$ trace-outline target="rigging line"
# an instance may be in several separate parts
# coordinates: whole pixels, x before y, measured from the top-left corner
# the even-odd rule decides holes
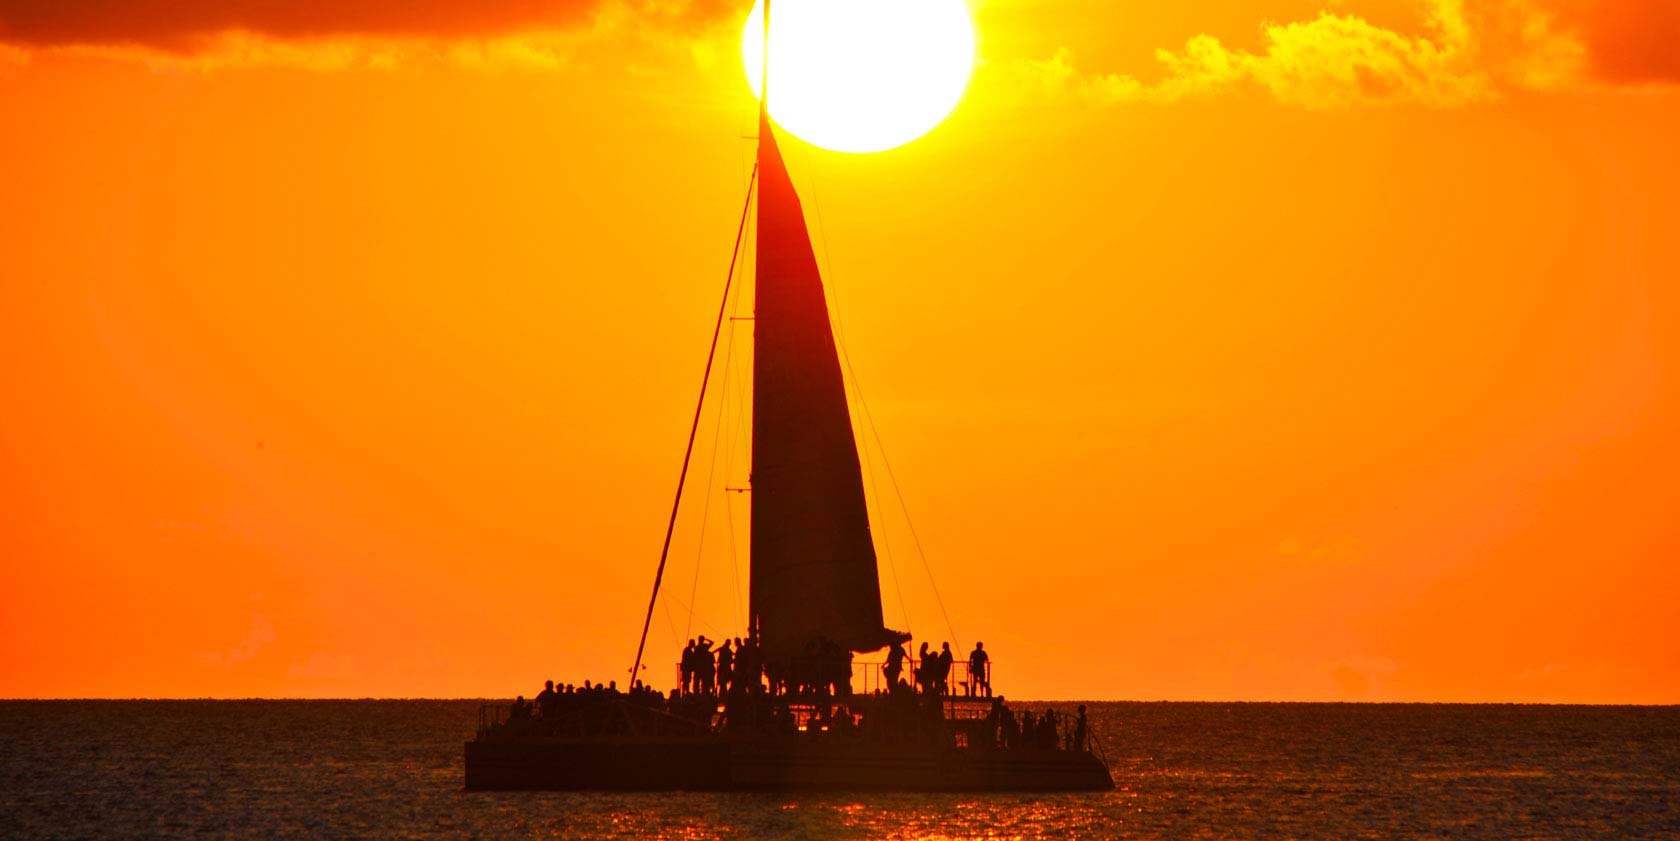
[[[829,283],[825,285],[833,299],[833,318],[836,335],[836,344],[851,380],[852,387],[860,412],[866,419],[873,434],[884,465],[891,477],[891,469],[877,429],[869,412],[860,381],[850,360],[841,315],[838,276],[834,269],[821,210],[820,185],[817,181],[814,167],[805,167],[813,174],[810,194],[817,221],[817,230]],[[960,642],[946,610],[910,517],[901,492],[894,478],[892,484],[899,498],[901,510],[915,543],[953,642],[961,649]],[[910,622],[903,587],[896,572],[895,556],[892,552],[883,513],[882,544],[889,563],[889,568],[908,631]],[[875,472],[870,464],[870,482],[879,513],[884,504],[879,491]],[[869,464],[867,447],[861,447],[865,463]]]
[[[688,623],[683,638],[689,637],[696,617],[695,608],[703,558],[703,551],[709,517],[710,502],[716,492],[715,479],[719,445],[728,417],[728,405],[731,382],[737,379],[734,375],[733,356],[735,324],[733,318],[729,323],[729,331],[725,339],[725,356],[722,367],[723,378],[717,396],[718,411],[715,423],[699,535],[696,552],[696,564],[691,589]],[[732,565],[736,586],[737,613],[741,613],[738,558]],[[730,311],[731,315],[739,311],[739,292],[738,286],[732,293]],[[727,475],[730,460],[726,450],[725,469]]]
[[[701,506],[701,535],[694,548],[694,584],[689,585],[689,625],[687,631],[694,629],[694,606],[698,605],[701,591],[701,563],[706,555],[706,523],[711,522],[712,496],[716,490],[711,483],[717,476],[717,446],[721,440],[729,411],[729,385],[734,377],[734,366],[730,364],[734,356],[734,320],[729,325],[729,335],[724,343],[724,378],[717,388],[717,420],[712,427],[712,459],[706,470],[706,501]],[[736,577],[736,614],[741,610],[741,569],[737,566],[731,566]],[[732,299],[736,303],[730,313],[738,312],[741,293],[737,288]],[[729,473],[729,458],[724,457],[724,473]]]
[[[963,647],[951,621],[930,566],[924,549],[909,514],[908,507],[901,488],[897,482],[878,430],[865,402],[863,411],[882,458],[891,485],[899,501],[900,507],[934,594],[954,643],[959,650]]]
[[[847,352],[839,304],[838,280],[833,268],[820,206],[820,185],[812,184],[811,197],[818,224],[818,233],[830,282],[824,286],[831,291],[834,298],[833,318],[835,323],[837,348],[850,376],[859,407],[872,433],[910,533],[953,642],[960,651],[962,646],[944,603],[922,545],[909,514],[908,507],[892,469],[878,430],[867,405],[860,382]],[[807,167],[814,174],[815,168]],[[892,559],[889,551],[889,566]],[[894,569],[895,585],[897,581]],[[902,589],[900,593],[902,607]]]
[[[726,446],[725,477],[727,483],[733,475],[737,450],[743,454],[743,458],[750,459],[750,393],[751,383],[750,370],[743,372],[735,369],[746,365],[744,354],[735,354],[729,369],[734,372],[734,381],[741,384],[736,390],[736,405]],[[727,531],[735,579],[738,615],[741,621],[740,627],[745,628],[750,625],[741,577],[741,554],[739,550],[739,540],[734,529],[733,494],[727,487],[724,495],[727,517]],[[737,326],[732,319],[730,329],[730,342],[735,342]],[[732,312],[738,312],[742,293],[738,291]],[[750,242],[746,247],[750,253],[752,246]]]
[[[737,610],[736,617],[739,621],[738,627],[747,627],[743,596],[739,555],[733,525],[733,510],[727,485],[724,495],[726,512],[726,525],[729,542]],[[731,319],[727,340],[729,344],[726,350],[725,369],[726,381],[745,382],[743,378],[735,373],[733,349],[736,343],[737,325],[733,317],[739,312],[741,293],[737,288],[731,307]],[[734,463],[735,447],[737,440],[736,429],[731,429],[731,435],[725,439],[725,483],[729,481]],[[728,408],[726,399],[720,399],[719,432],[724,427]],[[745,385],[736,388],[738,392],[744,392]],[[740,412],[734,418],[738,425]]]
[[[733,472],[737,440],[736,432],[738,425],[731,417],[729,433],[724,439],[724,494],[726,532],[733,576],[736,607],[736,618],[740,621],[738,627],[745,628],[747,624],[745,610],[740,568],[740,552],[734,527],[733,494],[729,486]],[[728,371],[735,370],[732,364]]]
[[[648,632],[666,565],[694,443],[700,420],[717,344],[727,310],[737,260],[751,204],[753,186],[756,181],[757,166],[755,163],[744,202],[736,240],[732,249],[729,270],[703,375],[699,399],[686,446],[672,510],[663,544],[650,599],[633,666],[630,672],[630,686],[634,686],[640,670]]]
[[[671,611],[669,601],[662,604],[663,612],[668,624],[669,630],[673,643],[679,646],[682,644],[683,637],[679,636],[675,624]]]
[[[733,525],[733,509],[730,495],[726,489],[725,497],[727,532],[735,575],[737,603],[737,618],[743,620],[737,627],[742,628],[746,627],[744,607],[741,602],[741,592],[739,568],[739,557],[738,546]]]
[[[723,424],[723,413],[728,394],[729,376],[728,356],[730,347],[726,342],[726,359],[723,368],[723,376],[717,400],[719,407],[718,415],[714,427],[714,434],[705,486],[700,524],[696,550],[696,563],[691,586],[688,621],[685,631],[685,639],[692,630],[697,602],[698,584],[702,567],[704,545],[709,515],[710,502],[715,492],[714,481],[717,458],[718,441]]]
[[[702,617],[696,616],[696,620],[707,630],[711,630],[716,633],[722,636],[723,632]],[[692,614],[692,605],[686,604],[677,596],[668,594],[668,600],[676,602],[679,608],[689,609]]]
[[[882,499],[878,484],[878,474],[868,456],[868,452],[865,447],[863,451],[865,471],[868,475],[871,493],[875,499],[875,508],[882,521],[882,544],[889,563],[889,569],[900,606],[906,633],[912,633],[910,616],[904,598],[904,590],[897,574],[895,557],[891,548],[891,542],[886,537],[885,517],[882,508]],[[854,383],[854,392],[858,391]]]

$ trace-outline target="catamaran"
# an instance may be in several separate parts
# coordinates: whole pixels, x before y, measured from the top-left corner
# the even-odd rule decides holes
[[[909,636],[886,627],[859,456],[821,276],[800,201],[777,145],[765,84],[759,115],[757,160],[737,236],[737,255],[757,187],[748,634],[728,689],[675,692],[668,698],[638,687],[628,693],[594,691],[535,708],[485,706],[476,737],[465,745],[467,789],[1033,791],[1110,789],[1114,783],[1083,713],[1023,731],[1001,699],[990,698],[989,674],[969,674],[961,662],[955,679],[907,680],[896,667],[855,662],[852,657],[898,647]],[[681,477],[648,611],[650,621],[683,494]],[[727,283],[700,392],[702,408],[729,295]],[[633,687],[642,671],[649,622],[645,622],[631,675]],[[685,477],[701,415],[697,407],[681,474]]]

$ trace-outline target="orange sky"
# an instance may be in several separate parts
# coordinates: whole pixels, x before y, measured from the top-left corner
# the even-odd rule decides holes
[[[1680,16],[1668,0],[1258,0],[1166,5],[1088,0],[974,0],[981,65],[956,113],[928,137],[887,153],[849,156],[786,140],[855,370],[961,644],[985,639],[1004,692],[1024,697],[1680,702],[1679,520],[1680,338]],[[630,0],[439,5],[354,0],[326,14],[298,4],[30,2],[0,5],[0,696],[449,696],[527,693],[542,679],[621,678],[633,653],[751,156],[755,112],[733,43],[747,4]],[[721,493],[702,529],[698,491],[684,517],[649,645],[674,655],[676,634],[738,627],[745,500],[732,499],[741,558],[732,558]],[[950,636],[871,440],[865,463],[885,497],[877,521],[887,622],[937,642]],[[713,488],[746,479],[728,414]]]

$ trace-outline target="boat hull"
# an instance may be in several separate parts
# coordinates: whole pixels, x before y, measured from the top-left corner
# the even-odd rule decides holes
[[[1067,751],[944,749],[913,745],[821,745],[769,742],[732,742],[724,739],[654,740],[614,740],[474,741],[466,744],[466,789],[471,790],[752,791],[1067,791],[1112,789],[1114,785],[1106,767],[1089,753]]]

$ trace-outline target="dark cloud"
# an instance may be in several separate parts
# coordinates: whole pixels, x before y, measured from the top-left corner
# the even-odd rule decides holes
[[[0,41],[26,47],[75,45],[133,45],[189,53],[227,30],[244,30],[281,40],[339,36],[438,38],[489,36],[534,29],[569,28],[587,24],[606,5],[619,5],[664,27],[689,28],[745,12],[745,0],[0,0]],[[1460,9],[1481,36],[1490,37],[1501,29],[1487,23],[1540,10],[1554,17],[1556,27],[1574,36],[1585,49],[1586,68],[1594,78],[1614,83],[1680,82],[1680,0],[1467,0]],[[1440,0],[1418,0],[1421,6],[1436,7]],[[1526,37],[1533,31],[1521,28],[1515,36]]]
[[[574,27],[589,22],[602,7],[615,0],[0,0],[0,40],[22,46],[109,45],[138,45],[173,51],[190,51],[218,33],[239,29],[281,39],[303,39],[336,36],[435,38],[487,36],[532,29]],[[693,0],[687,3],[627,0],[632,11],[679,25],[696,23],[722,15],[727,4],[713,0]]]
[[[1575,0],[1568,4],[1563,14],[1565,21],[1577,29],[1587,49],[1593,74],[1606,81],[1620,83],[1680,82],[1680,0]]]

